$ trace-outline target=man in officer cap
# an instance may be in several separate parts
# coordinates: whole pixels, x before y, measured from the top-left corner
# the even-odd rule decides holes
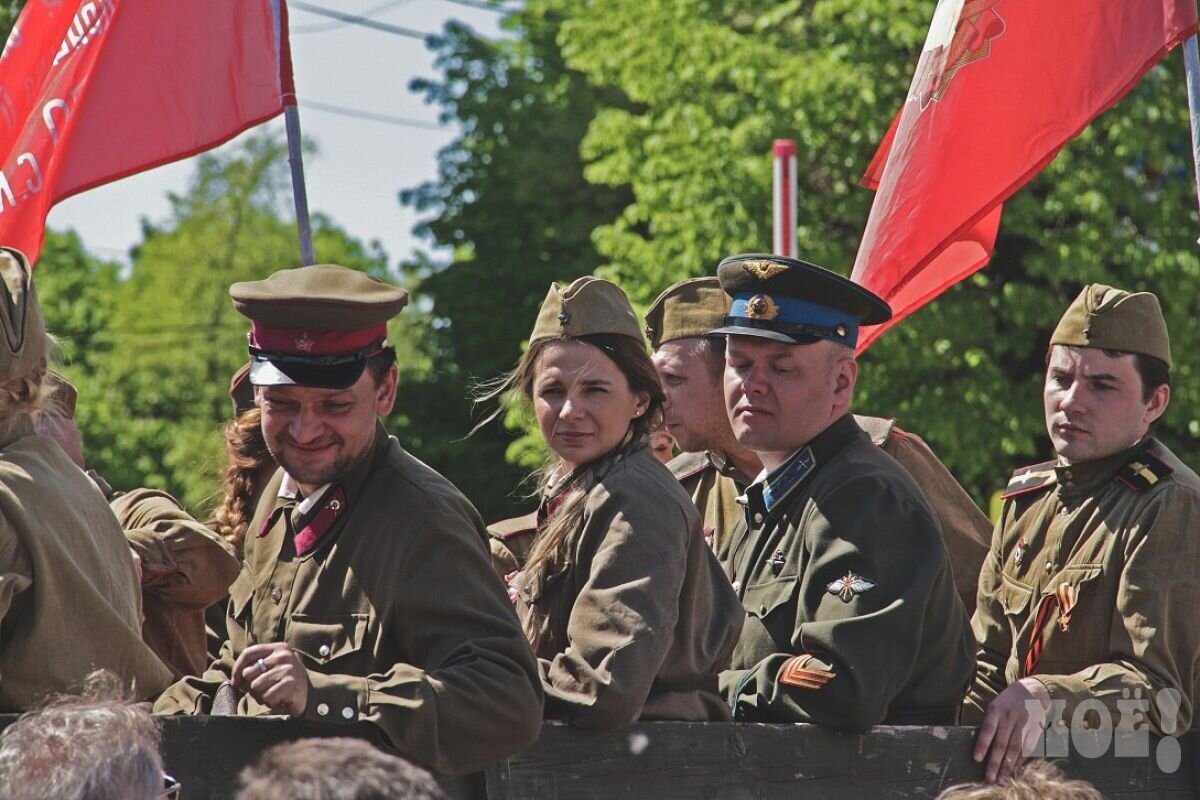
[[[1112,725],[1131,731],[1141,715],[1160,734],[1186,732],[1192,723],[1200,634],[1189,611],[1200,606],[1200,542],[1195,529],[1200,513],[1200,479],[1150,433],[1169,405],[1171,356],[1167,329],[1157,297],[1096,284],[1086,286],[1065,313],[1051,337],[1043,393],[1046,429],[1058,458],[1016,471],[1005,492],[1001,514],[980,579],[979,604],[972,624],[979,643],[978,671],[964,706],[964,722],[982,722],[974,753],[977,762],[987,758],[986,778],[1002,781],[1036,742],[1043,726],[1064,719],[1073,725],[1084,701],[1107,706]]]
[[[668,400],[664,407],[668,429],[684,452],[669,464],[702,511],[706,534],[719,558],[724,554],[732,527],[744,517],[736,498],[763,467],[756,454],[736,441],[725,410],[723,392],[725,338],[707,334],[722,326],[730,303],[716,277],[686,279],[667,288],[653,303],[646,315],[646,333],[655,352],[652,357]],[[871,441],[902,464],[923,491],[938,518],[953,569],[957,592],[969,614],[974,608],[979,572],[991,535],[991,523],[921,437],[905,432],[891,419],[854,415],[855,421],[869,434]]]
[[[228,636],[219,658],[202,677],[185,679],[167,690],[155,710],[205,714],[220,684],[228,680],[241,695],[236,708],[240,714],[282,714],[331,723],[374,722],[389,746],[435,770],[460,773],[479,770],[532,742],[541,727],[541,691],[535,663],[505,592],[489,568],[479,514],[449,482],[404,451],[377,421],[393,409],[397,379],[394,349],[388,344],[386,322],[406,305],[408,293],[352,269],[324,265],[277,272],[265,280],[233,284],[230,291],[237,309],[250,319],[251,382],[255,385],[265,439],[281,469],[268,485],[246,537],[244,569],[230,589]]]
[[[725,403],[737,442],[757,453],[764,469],[745,492],[747,526],[732,534],[727,561],[730,577],[748,616],[730,668],[720,681],[736,720],[813,722],[861,730],[876,724],[953,724],[973,670],[973,643],[936,518],[917,485],[897,462],[875,447],[849,411],[858,370],[854,352],[859,326],[887,321],[891,311],[881,299],[836,274],[804,262],[783,257],[750,255],[727,258],[717,270],[721,286],[733,299],[725,326],[713,332],[726,335]]]

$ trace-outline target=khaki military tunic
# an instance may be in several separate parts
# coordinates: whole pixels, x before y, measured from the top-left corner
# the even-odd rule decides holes
[[[1063,700],[1068,723],[1080,701],[1095,697],[1111,710],[1113,725],[1120,723],[1120,704],[1125,693],[1149,700],[1148,717],[1158,732],[1186,731],[1192,722],[1200,636],[1194,613],[1200,606],[1200,477],[1151,437],[1127,451],[1105,459],[1067,466],[1048,463],[1017,471],[1005,492],[1002,512],[980,580],[978,606],[972,623],[979,642],[977,675],[964,707],[964,721],[979,721],[988,704],[1011,683],[1032,674],[1046,686],[1053,700]],[[1177,720],[1162,721],[1155,695],[1163,688],[1175,689],[1183,696]]]
[[[539,582],[522,572],[514,580],[515,604],[524,622],[535,603],[545,616],[534,645],[546,694],[546,714],[586,728],[612,729],[640,720],[729,720],[729,710],[718,693],[718,673],[727,666],[745,615],[702,536],[698,512],[675,479],[645,446],[614,463],[586,497],[581,527],[572,539],[568,563]]]
[[[503,588],[488,566],[481,523],[474,508],[448,481],[407,453],[379,425],[373,453],[325,495],[311,515],[293,520],[286,501],[277,498],[283,471],[270,482],[246,538],[244,567],[230,589],[229,637],[218,660],[201,678],[186,678],[172,686],[155,705],[156,713],[207,713],[219,683],[228,680],[238,655],[252,643],[286,641],[307,667],[310,686],[304,718],[336,724],[368,721],[380,727],[388,742],[406,757],[442,772],[461,773],[480,770],[528,745],[540,731],[542,700],[536,664]],[[313,548],[297,555],[297,544],[319,519],[332,520]],[[247,695],[240,699],[238,714],[261,715],[272,713]]]
[[[747,488],[749,527],[735,533],[730,550],[731,577],[748,616],[733,657],[732,669],[721,676],[721,686],[738,721],[811,722],[859,730],[878,724],[952,724],[972,676],[974,644],[966,616],[955,590],[946,551],[935,516],[911,477],[891,458],[879,451],[849,414],[832,424],[772,474]]]
[[[921,489],[938,519],[954,575],[955,587],[969,617],[975,607],[979,573],[988,551],[992,527],[991,522],[922,438],[899,428],[894,420],[855,415],[855,419],[876,445],[899,462]]]
[[[701,513],[703,534],[721,564],[727,562],[729,541],[735,528],[744,523],[744,508],[737,500],[753,477],[743,475],[721,452],[707,451],[700,453],[682,453],[669,463],[668,467],[683,486]]]
[[[52,440],[36,435],[31,417],[21,413],[0,423],[0,712],[22,712],[52,694],[76,690],[88,672],[102,668],[113,671],[138,699],[154,698],[170,681],[170,672],[142,640],[140,626],[140,593],[130,550],[118,524],[99,490]]]
[[[237,576],[241,566],[231,546],[218,535],[191,517],[177,500],[165,492],[148,489],[139,489],[114,497],[110,504],[131,547],[140,557],[142,566],[143,638],[171,669],[175,678],[201,674],[208,665],[205,619],[205,610],[226,596],[230,585]]]
[[[877,445],[901,464],[922,490],[938,519],[953,571],[956,589],[969,616],[974,610],[980,569],[988,550],[992,526],[988,519],[944,465],[920,437],[900,429],[893,420],[854,415],[856,421]],[[739,473],[733,465],[719,453],[683,453],[668,464],[701,511],[705,534],[723,566],[728,562],[728,546],[734,528],[744,523],[744,509],[736,500],[753,478]]]

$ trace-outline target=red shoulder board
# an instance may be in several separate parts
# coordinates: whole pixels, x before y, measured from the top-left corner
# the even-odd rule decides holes
[[[487,530],[490,536],[501,539],[506,539],[522,533],[531,533],[537,531],[537,512],[535,511],[521,516],[507,519],[488,525]]]
[[[1002,495],[1004,499],[1053,486],[1057,480],[1057,475],[1054,468],[1057,464],[1054,460],[1017,469],[1012,475],[1008,484]]]
[[[1155,485],[1161,480],[1171,475],[1174,469],[1153,453],[1152,447],[1121,468],[1116,475],[1116,479],[1135,491],[1143,491]]]
[[[668,462],[667,466],[678,481],[682,482],[701,473],[711,465],[706,452],[686,452],[678,455]]]

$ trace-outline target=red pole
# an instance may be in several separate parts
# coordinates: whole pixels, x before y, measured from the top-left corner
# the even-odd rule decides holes
[[[796,226],[796,190],[797,186],[796,173],[796,141],[788,139],[776,139],[773,144],[774,166],[774,250],[775,254],[797,258],[795,236]]]

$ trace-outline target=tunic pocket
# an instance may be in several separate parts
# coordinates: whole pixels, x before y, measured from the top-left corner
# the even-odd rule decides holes
[[[1019,583],[1001,572],[1001,583],[997,591],[997,597],[1006,615],[1013,617],[1019,617],[1026,613],[1033,595],[1032,588]],[[1016,623],[1016,627],[1020,627],[1020,623]]]
[[[782,576],[769,581],[748,586],[743,594],[743,605],[748,615],[761,619],[765,619],[775,610],[790,600],[795,593],[798,581],[798,576]]]
[[[287,628],[286,642],[312,664],[322,665],[362,651],[368,621],[366,614],[335,615],[320,616],[296,613],[292,615]]]

